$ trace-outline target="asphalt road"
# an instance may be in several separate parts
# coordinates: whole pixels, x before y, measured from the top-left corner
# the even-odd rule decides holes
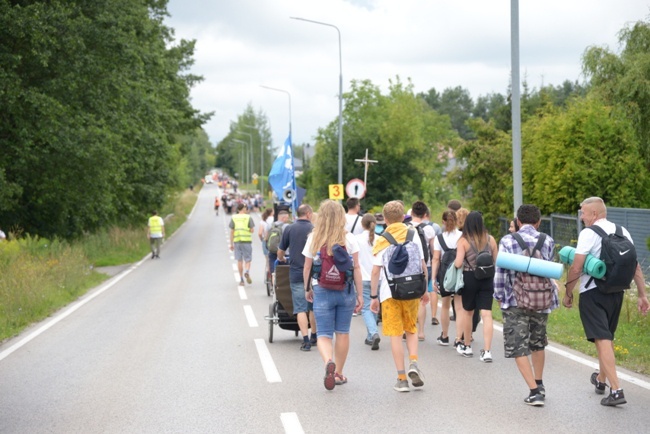
[[[528,391],[512,360],[504,359],[501,333],[496,331],[493,347],[494,363],[482,364],[477,357],[465,360],[452,349],[434,343],[440,327],[427,325],[426,340],[420,347],[420,366],[426,378],[423,389],[400,394],[392,389],[396,375],[387,339],[376,352],[364,345],[365,329],[361,316],[354,318],[346,374],[350,382],[328,393],[323,386],[323,365],[315,348],[310,352],[299,352],[300,339],[291,332],[274,327],[274,343],[268,343],[269,324],[264,319],[271,303],[264,286],[261,247],[257,239],[254,244],[253,284],[238,289],[234,260],[227,247],[227,216],[215,216],[211,206],[218,187],[205,185],[190,220],[164,244],[159,261],[146,258],[123,271],[64,310],[0,346],[0,433],[269,433],[296,432],[319,433],[526,432],[584,433],[603,432],[650,433],[650,379],[621,370],[628,404],[617,408],[604,408],[589,382],[594,360],[555,345],[547,353],[545,380],[547,395],[545,408],[529,407],[522,402]],[[474,345],[476,354],[483,344],[480,325]]]

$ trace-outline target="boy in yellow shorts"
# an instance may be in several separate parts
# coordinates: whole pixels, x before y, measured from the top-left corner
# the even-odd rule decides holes
[[[421,299],[407,300],[397,300],[393,299],[387,280],[391,276],[388,270],[388,265],[391,255],[395,250],[385,238],[379,236],[373,250],[374,257],[371,279],[371,301],[370,310],[376,313],[379,311],[379,301],[381,301],[383,335],[390,337],[392,354],[397,369],[398,379],[394,387],[395,391],[404,392],[410,391],[407,375],[414,387],[422,387],[424,383],[424,377],[418,366],[418,353],[417,320],[419,303],[428,304],[429,297],[426,291]],[[404,215],[404,204],[399,201],[392,201],[385,204],[382,213],[387,224],[386,231],[399,243],[404,243],[409,228],[403,223]],[[411,241],[418,246],[419,254],[417,258],[409,256],[409,261],[419,261],[420,264],[408,264],[409,269],[416,268],[425,274],[424,278],[426,283],[426,268],[420,238],[416,235]],[[403,333],[406,335],[406,345],[409,356],[409,370],[405,371],[404,352],[402,340]]]

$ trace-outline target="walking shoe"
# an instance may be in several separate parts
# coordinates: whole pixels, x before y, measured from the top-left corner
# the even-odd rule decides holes
[[[479,360],[482,362],[486,363],[490,363],[493,361],[491,353],[489,350],[481,350]]]
[[[245,274],[245,278],[248,284],[251,284],[252,282],[252,280],[249,273],[247,271]]]
[[[371,341],[371,350],[378,350],[379,348],[380,338],[378,334],[376,333],[374,334],[373,335]]]
[[[439,320],[435,317],[433,317],[431,322],[433,326],[438,325],[439,325]]]
[[[593,372],[590,379],[591,383],[595,386],[595,393],[597,394],[601,394],[601,395],[605,393],[606,385],[606,383],[602,383],[597,379],[598,375],[598,372]]]
[[[154,259],[156,255],[154,254],[156,253],[152,253],[151,258],[152,259]]]
[[[459,340],[455,340],[453,345],[455,349],[459,350],[458,349],[458,347],[461,345],[463,345],[463,342]]]
[[[241,279],[239,284],[240,286],[244,286],[245,284],[244,279]]]
[[[317,345],[317,335],[314,335],[312,334],[309,341],[311,345]]]
[[[623,389],[619,389],[616,391],[610,389],[610,394],[606,397],[601,400],[601,405],[608,406],[614,406],[624,404],[627,402],[624,395]]]
[[[422,387],[424,384],[424,377],[418,367],[417,363],[412,362],[409,366],[408,375],[414,387]]]
[[[444,338],[442,332],[441,334],[436,340],[438,344],[444,346],[448,346],[449,344],[449,337]]]
[[[329,360],[326,365],[325,370],[324,385],[327,390],[333,390],[336,384],[336,380],[335,375],[336,367],[335,363],[331,360]]]
[[[540,393],[537,393],[537,394],[529,396],[523,400],[525,403],[532,406],[544,406],[545,397]]]
[[[410,390],[408,380],[402,380],[398,379],[396,385],[395,383],[394,390],[395,390],[399,392],[409,392]]]
[[[311,349],[311,343],[309,342],[303,342],[301,345],[300,350],[303,351],[310,351]]]
[[[464,357],[469,358],[469,357],[473,357],[473,352],[471,346],[463,345],[465,344],[461,344],[456,347],[458,353]]]
[[[537,386],[540,394],[545,397],[545,388],[543,384],[538,384]]]

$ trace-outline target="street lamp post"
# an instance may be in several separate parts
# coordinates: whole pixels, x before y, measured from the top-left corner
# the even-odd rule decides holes
[[[342,74],[342,65],[341,42],[341,34],[339,28],[335,25],[318,21],[297,17],[289,17],[292,19],[299,20],[316,24],[332,27],[337,30],[338,34],[339,48],[339,65],[340,69],[339,80],[339,125],[338,148],[338,184],[343,184],[342,169],[343,150],[342,127],[342,85],[343,81]]]
[[[252,156],[253,152],[252,139],[252,134],[241,131],[237,131],[238,133],[246,135],[249,137],[250,152],[250,156],[247,160],[248,170],[248,178],[249,180],[252,174]]]
[[[291,138],[292,132],[292,124],[291,103],[291,95],[288,91],[281,89],[267,86],[263,85],[259,85],[263,88],[284,93],[288,96],[289,110],[289,135]],[[264,153],[262,151],[262,177],[264,174],[264,168],[263,170],[264,164],[263,155]],[[263,192],[262,190],[262,194],[263,196]]]
[[[245,176],[246,160],[246,153],[245,148],[248,143],[242,140],[237,139],[233,139],[233,141],[242,144],[241,153],[242,157],[241,158],[241,171],[240,182],[247,178]]]
[[[260,176],[261,178],[259,182],[260,184],[260,188],[262,199],[264,196],[264,182],[263,178],[264,174],[263,175],[264,169],[263,170],[264,164],[264,159],[263,144],[262,139],[260,134],[260,145],[261,163],[261,167]],[[242,124],[244,127],[257,131],[259,136],[259,132],[256,127],[251,125],[245,124]],[[251,164],[253,167],[252,159],[252,155],[251,158]]]

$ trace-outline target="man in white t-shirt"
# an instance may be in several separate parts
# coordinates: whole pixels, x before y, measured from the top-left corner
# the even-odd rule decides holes
[[[580,300],[579,307],[581,320],[588,340],[595,343],[599,362],[599,371],[593,373],[590,380],[597,394],[604,394],[608,381],[610,386],[610,394],[601,400],[601,405],[614,406],[627,403],[617,376],[613,341],[624,297],[624,292],[605,293],[598,289],[593,279],[589,275],[581,273],[588,253],[600,259],[602,239],[590,226],[599,226],[607,235],[616,232],[616,224],[607,220],[607,210],[603,200],[598,197],[591,197],[581,202],[580,217],[586,227],[579,235],[574,260],[567,277],[566,292],[562,304],[569,309],[574,305],[572,291],[580,279]],[[638,290],[638,310],[645,315],[650,308],[645,289],[645,280],[638,262],[633,280]],[[633,241],[628,231],[622,227],[623,236]]]
[[[361,223],[360,208],[360,204],[359,199],[355,198],[349,198],[346,203],[347,207],[346,219],[346,223],[345,230],[352,234],[355,235],[362,233],[363,229]]]

